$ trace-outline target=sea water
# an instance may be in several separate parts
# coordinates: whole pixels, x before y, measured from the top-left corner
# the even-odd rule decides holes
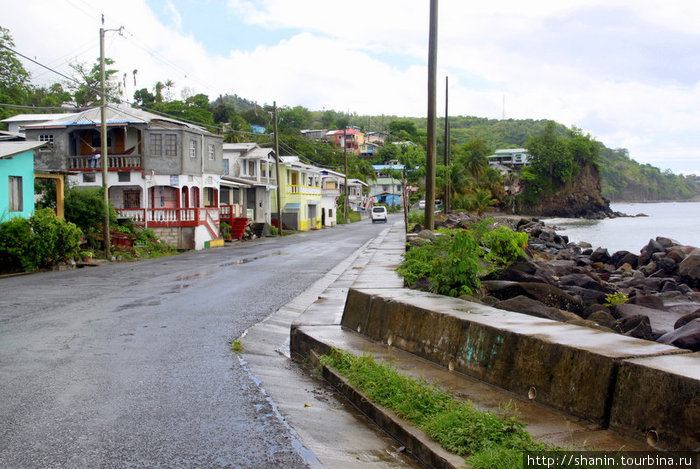
[[[547,226],[556,226],[559,233],[568,236],[570,242],[586,241],[592,244],[593,248],[600,247],[607,248],[610,253],[621,250],[626,250],[636,254],[652,239],[661,236],[673,239],[684,245],[700,247],[700,202],[669,202],[665,203],[611,203],[611,210],[629,215],[645,214],[645,217],[626,217],[598,220],[591,220],[560,218],[542,219]]]

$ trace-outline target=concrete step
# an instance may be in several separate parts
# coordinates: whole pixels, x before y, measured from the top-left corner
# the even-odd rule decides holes
[[[314,355],[327,353],[332,346],[358,356],[371,355],[378,361],[389,363],[400,373],[417,379],[423,378],[459,399],[472,402],[477,409],[498,413],[506,405],[515,405],[519,418],[526,426],[526,430],[538,441],[567,448],[606,451],[629,450],[649,450],[644,445],[587,421],[572,416],[547,406],[446,368],[395,347],[373,341],[365,336],[337,325],[298,325],[292,328],[291,348],[296,354],[313,360]],[[420,443],[426,447],[422,450],[442,455],[444,450],[428,439]],[[408,425],[395,416],[396,421],[383,429],[391,433],[391,427],[397,425]],[[359,406],[366,405],[364,397],[360,395],[360,400],[354,403]],[[416,456],[425,461],[426,457],[419,451]],[[456,459],[454,468],[460,465]],[[399,440],[402,435],[394,434]]]

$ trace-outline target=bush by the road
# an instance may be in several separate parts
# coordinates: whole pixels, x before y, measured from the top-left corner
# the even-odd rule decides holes
[[[0,264],[4,272],[29,271],[34,271],[39,268],[48,267],[77,258],[80,253],[80,242],[83,232],[74,224],[58,218],[50,208],[45,208],[36,211],[34,215],[28,219],[20,218],[14,218],[0,225]]]

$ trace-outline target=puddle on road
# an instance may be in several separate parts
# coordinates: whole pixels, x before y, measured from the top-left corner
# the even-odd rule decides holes
[[[276,251],[271,253],[263,255],[250,258],[246,258],[240,259],[225,263],[219,265],[219,267],[224,267],[233,265],[237,265],[246,264],[260,259],[269,257],[274,256],[284,256],[290,254],[282,251]]]

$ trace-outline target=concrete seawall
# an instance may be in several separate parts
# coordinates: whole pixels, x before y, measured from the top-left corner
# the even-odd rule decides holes
[[[404,288],[394,269],[400,262],[404,244],[402,233],[394,233],[384,238],[367,264],[359,269],[350,285],[344,285],[310,307],[292,327],[292,352],[306,356],[313,350],[321,352],[331,346],[322,340],[331,324],[349,333],[361,335],[390,348],[406,351],[444,367],[456,375],[463,374],[578,418],[594,423],[599,429],[609,429],[644,445],[671,450],[697,450],[700,445],[700,354],[661,344],[502,310],[479,304]],[[321,311],[335,310],[333,321]],[[323,326],[316,337],[311,326]],[[341,311],[345,291],[347,296]]]

